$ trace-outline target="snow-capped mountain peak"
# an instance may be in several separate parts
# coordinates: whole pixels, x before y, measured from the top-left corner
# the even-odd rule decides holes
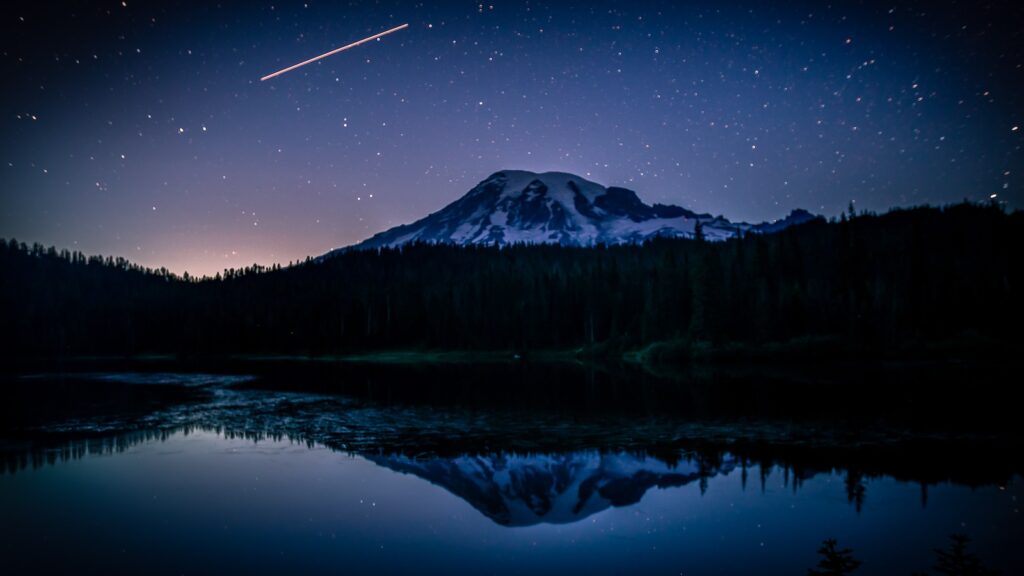
[[[815,218],[805,211],[795,210],[784,220],[763,224],[733,223],[723,217],[697,213],[678,206],[657,204],[647,205],[632,190],[616,187],[606,187],[569,173],[557,172],[536,173],[516,170],[506,170],[492,174],[459,199],[437,212],[410,224],[402,225],[380,233],[353,247],[357,249],[391,247],[417,241],[433,243],[504,245],[519,243],[552,243],[571,246],[641,242],[652,237],[695,237],[699,221],[704,238],[711,240],[722,240],[746,232],[769,233]]]

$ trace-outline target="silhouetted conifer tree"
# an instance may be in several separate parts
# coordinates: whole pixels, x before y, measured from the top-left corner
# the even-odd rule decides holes
[[[863,563],[853,557],[852,549],[848,548],[838,549],[836,539],[826,539],[817,552],[822,556],[817,566],[808,570],[808,576],[845,576],[854,572]]]
[[[951,541],[947,549],[936,549],[937,562],[933,569],[939,574],[949,576],[995,576],[998,572],[984,567],[976,553],[967,551],[967,546],[970,540],[965,534],[952,534],[950,537]]]

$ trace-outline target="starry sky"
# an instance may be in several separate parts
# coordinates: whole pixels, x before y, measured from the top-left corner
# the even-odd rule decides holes
[[[891,207],[995,199],[1017,209],[1024,201],[1024,8],[1013,2],[593,2],[151,2],[118,0],[74,3],[4,2],[0,27],[0,236],[130,259],[143,265],[202,275],[251,264],[283,264],[354,242],[440,209],[498,169],[558,170],[633,189],[647,202],[670,203],[746,221],[772,220],[799,206],[830,217],[854,202],[858,209],[883,211]],[[273,71],[405,22],[409,28],[267,81],[258,80]]]

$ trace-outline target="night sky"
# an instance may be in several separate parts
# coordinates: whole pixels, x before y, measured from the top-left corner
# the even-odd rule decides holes
[[[996,198],[1017,209],[1024,201],[1024,10],[1013,2],[792,3],[781,6],[670,2],[490,3],[293,2],[181,3],[120,1],[82,3],[3,3],[0,39],[3,86],[0,100],[0,237],[128,258],[147,266],[207,275],[228,267],[302,260],[436,211],[499,169],[558,170],[633,189],[647,202],[671,203],[751,222],[778,218],[799,206],[831,217],[854,201],[859,210]],[[409,28],[265,82],[260,76],[405,22]]]

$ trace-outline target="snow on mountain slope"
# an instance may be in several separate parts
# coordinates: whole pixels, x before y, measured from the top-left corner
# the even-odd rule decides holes
[[[605,187],[572,174],[557,172],[536,173],[524,171],[506,170],[491,175],[458,200],[418,221],[382,232],[352,247],[356,249],[392,247],[415,241],[434,243],[505,245],[517,243],[552,243],[571,246],[588,246],[600,243],[612,244],[641,242],[652,237],[695,237],[698,222],[707,240],[723,240],[746,232],[769,233],[816,218],[805,210],[795,210],[783,220],[758,224],[734,223],[722,217],[696,213],[679,206],[643,203],[633,191],[623,188]]]

